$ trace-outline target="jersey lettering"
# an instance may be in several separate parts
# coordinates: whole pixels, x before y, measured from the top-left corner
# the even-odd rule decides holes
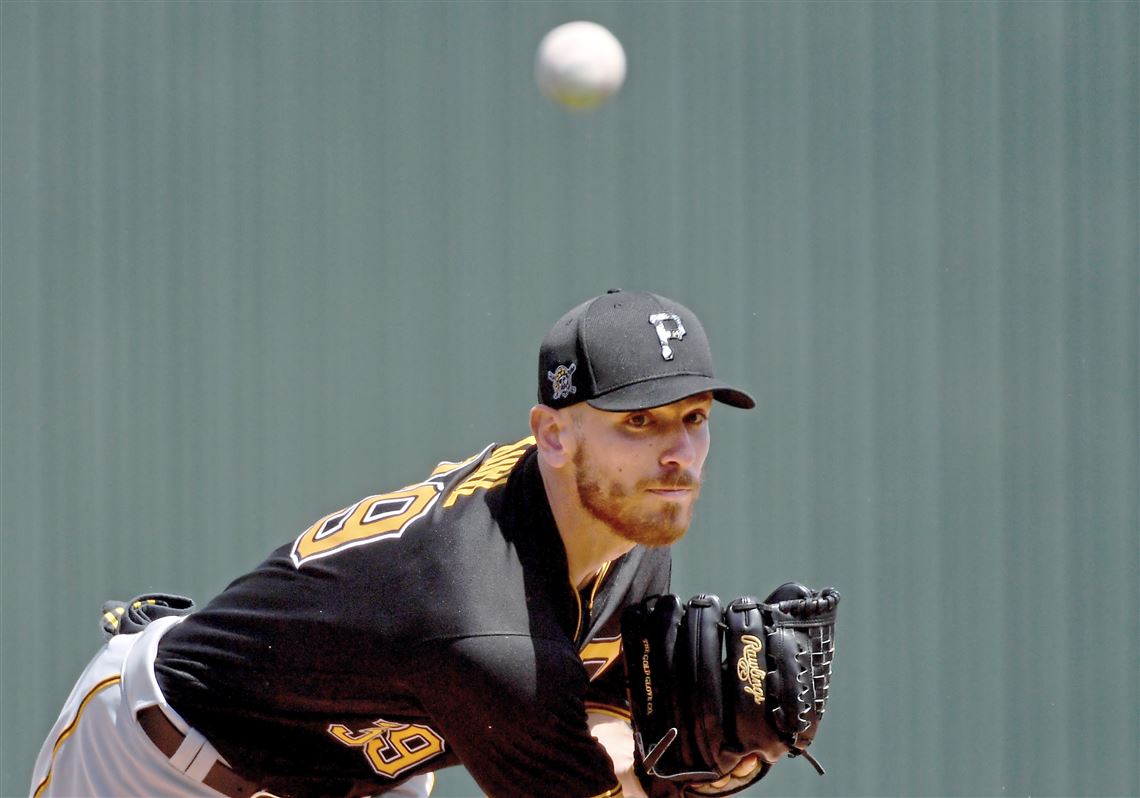
[[[444,502],[444,507],[452,507],[461,496],[472,495],[480,490],[486,490],[505,482],[510,472],[535,440],[532,436],[515,443],[498,449],[470,475],[453,490]]]
[[[376,773],[393,779],[404,772],[442,753],[445,748],[445,741],[435,730],[425,725],[393,722],[379,719],[371,727],[355,732],[343,725],[336,724],[328,726],[328,732],[337,740],[346,746],[362,748],[366,759]]]

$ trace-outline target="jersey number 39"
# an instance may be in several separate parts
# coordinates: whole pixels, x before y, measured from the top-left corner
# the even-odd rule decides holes
[[[400,537],[409,525],[429,512],[441,493],[443,487],[433,480],[386,494],[368,497],[315,523],[297,538],[290,555],[294,566],[299,567],[306,562],[331,555],[356,546],[368,544],[387,537]]]

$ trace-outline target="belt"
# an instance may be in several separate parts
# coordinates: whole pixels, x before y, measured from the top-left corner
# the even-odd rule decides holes
[[[170,720],[158,705],[153,705],[140,710],[135,716],[141,728],[158,749],[168,758],[172,757],[179,749],[186,737]],[[214,763],[201,782],[215,791],[231,798],[256,798],[262,796],[274,797],[260,789],[258,785],[239,775],[223,762],[219,760]]]

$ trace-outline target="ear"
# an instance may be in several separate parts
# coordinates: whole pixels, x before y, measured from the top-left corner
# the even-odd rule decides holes
[[[533,407],[530,412],[530,429],[536,440],[539,456],[549,465],[555,468],[560,468],[573,459],[575,441],[572,429],[571,419],[565,411],[540,404]]]

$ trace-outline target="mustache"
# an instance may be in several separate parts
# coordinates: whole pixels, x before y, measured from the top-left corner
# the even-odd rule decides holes
[[[701,478],[690,471],[679,469],[675,471],[663,473],[652,479],[643,480],[640,486],[644,489],[678,489],[682,488],[689,489],[701,487]]]

